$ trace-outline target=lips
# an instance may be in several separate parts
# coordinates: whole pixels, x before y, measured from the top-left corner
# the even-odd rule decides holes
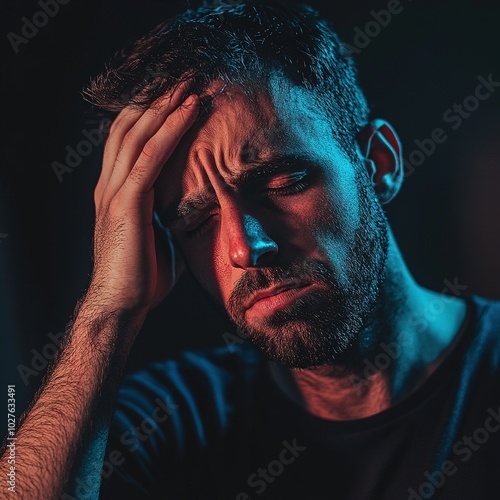
[[[309,286],[309,283],[291,282],[287,283],[283,283],[267,289],[266,290],[262,290],[254,294],[249,301],[247,301],[244,307],[245,307],[246,312],[255,306],[262,306],[266,303],[271,303],[282,302],[277,300],[272,300],[271,298],[288,291],[292,291],[301,289]]]

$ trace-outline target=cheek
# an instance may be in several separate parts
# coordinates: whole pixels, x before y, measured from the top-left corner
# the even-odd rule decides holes
[[[311,227],[310,237],[316,247],[311,257],[324,261],[334,269],[340,281],[344,282],[346,278],[346,271],[350,266],[353,256],[352,252],[355,247],[356,237],[360,222],[359,215],[358,196],[332,196],[330,191],[323,191],[318,196],[317,201],[308,213],[306,218],[315,222],[308,225],[306,221],[302,221],[303,227]]]
[[[333,199],[329,194],[323,193],[314,209],[316,234],[321,235],[325,235],[336,240],[342,240],[347,239],[354,223],[353,216],[356,212],[355,209],[353,215],[353,207],[346,205],[342,199],[337,198]]]
[[[330,245],[336,246],[349,241],[354,234],[358,219],[357,202],[351,198],[347,199],[341,196],[332,196],[330,191],[321,188],[314,190],[308,200],[296,203],[290,211],[290,224],[296,228],[300,238],[309,240],[309,246],[315,242],[317,246]]]
[[[354,233],[359,224],[359,192],[355,178],[353,166],[349,165],[335,174],[333,169],[326,174],[325,179],[325,189],[318,195],[319,203],[318,212],[324,227],[330,226],[342,237],[350,238]]]

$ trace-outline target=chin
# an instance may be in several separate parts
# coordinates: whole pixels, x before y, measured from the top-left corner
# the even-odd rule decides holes
[[[327,330],[317,325],[313,326],[309,321],[292,320],[284,325],[278,326],[261,325],[253,328],[246,327],[242,329],[248,336],[251,342],[270,360],[288,368],[311,368],[326,365],[343,365],[351,357],[358,335],[358,331],[352,331],[352,325],[348,331],[344,328],[332,328],[331,324]]]

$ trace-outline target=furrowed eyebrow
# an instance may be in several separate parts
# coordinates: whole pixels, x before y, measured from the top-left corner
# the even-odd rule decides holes
[[[214,192],[197,192],[186,196],[176,205],[171,206],[165,211],[165,215],[162,217],[164,226],[168,226],[177,222],[183,219],[188,219],[193,213],[201,210],[205,207],[216,204],[216,197]]]
[[[285,154],[261,161],[251,162],[249,168],[231,177],[230,184],[238,189],[240,189],[261,179],[297,168],[301,166],[309,168],[317,164],[308,156],[301,154]],[[172,205],[164,212],[163,223],[167,226],[176,222],[182,219],[187,219],[194,212],[199,211],[206,207],[217,203],[216,196],[212,189],[210,192],[204,191],[195,192],[187,195],[180,200],[177,205]]]
[[[268,160],[252,163],[253,167],[247,169],[235,176],[232,180],[232,184],[241,189],[246,185],[263,178],[274,175],[294,169],[296,169],[301,166],[310,168],[317,164],[308,156],[303,154],[287,154],[274,157]]]

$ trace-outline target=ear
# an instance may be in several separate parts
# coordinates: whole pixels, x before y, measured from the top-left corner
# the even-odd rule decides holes
[[[358,136],[358,142],[370,177],[377,195],[382,204],[390,202],[400,190],[404,176],[402,149],[401,143],[397,134],[390,124],[386,121],[381,119],[375,119],[365,126]]]

